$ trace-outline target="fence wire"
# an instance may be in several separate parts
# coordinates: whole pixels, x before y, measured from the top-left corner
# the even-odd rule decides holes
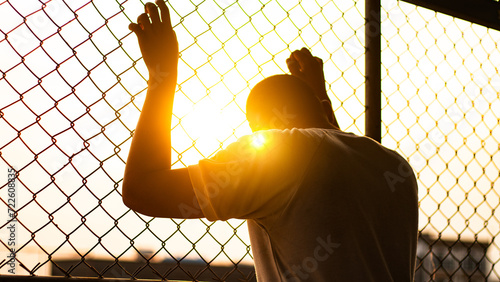
[[[498,71],[500,55],[497,45],[500,39],[500,32],[403,2],[387,2],[382,8],[382,37],[383,145],[396,149],[408,158],[418,177],[420,211],[419,226],[421,234],[418,249],[417,281],[498,281],[500,275],[499,214],[500,128],[500,102],[499,97],[500,77]]]
[[[148,272],[154,278],[171,279],[253,280],[253,272],[245,270],[244,266],[253,265],[246,225],[240,219],[214,223],[204,220],[181,220],[152,218],[129,211],[122,203],[120,192],[125,162],[133,131],[145,96],[147,74],[135,36],[126,28],[144,9],[142,1],[37,1],[16,0],[0,2],[1,53],[0,110],[0,148],[2,207],[0,273],[11,274],[11,254],[15,251],[15,274],[85,276],[142,278]],[[362,33],[364,21],[359,2],[306,1],[196,1],[170,0],[168,3],[180,46],[179,78],[172,125],[173,167],[184,167],[210,155],[250,131],[243,111],[249,89],[267,75],[286,72],[285,60],[293,50],[306,46],[325,61],[329,86],[338,91],[333,101],[344,129],[359,133],[363,132],[363,58]],[[108,261],[101,268],[96,262]],[[226,270],[216,270],[223,265]]]
[[[252,280],[254,275],[243,267],[252,264],[251,250],[245,223],[239,220],[220,222],[150,218],[130,211],[122,203],[120,192],[124,168],[132,133],[145,97],[147,73],[136,40],[126,27],[144,10],[142,1],[49,1],[19,0],[0,2],[0,72],[0,175],[2,208],[0,212],[0,273],[9,274],[14,253],[16,274],[51,275],[56,269],[61,275],[139,278],[150,272],[153,278],[172,279]],[[495,239],[499,232],[498,165],[499,75],[495,66],[500,57],[496,48],[498,32],[397,1],[382,1],[383,83],[383,144],[398,151],[408,158],[417,173],[419,184],[421,238],[419,242],[417,281],[499,280],[499,242]],[[286,72],[285,60],[293,50],[307,47],[324,60],[329,93],[342,129],[360,134],[364,131],[364,1],[245,1],[241,0],[197,1],[169,0],[169,6],[180,46],[179,78],[172,125],[173,166],[183,167],[213,154],[241,136],[250,133],[243,109],[250,88],[267,75]]]

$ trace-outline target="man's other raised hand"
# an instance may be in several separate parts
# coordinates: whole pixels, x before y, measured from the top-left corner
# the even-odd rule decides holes
[[[306,48],[302,48],[301,50],[297,50],[291,53],[290,57],[286,61],[289,71],[290,69],[291,74],[301,79],[309,85],[313,89],[315,94],[321,101],[324,100],[331,101],[327,95],[325,85],[325,80],[323,70],[323,61],[319,58],[312,55],[310,51]]]
[[[325,85],[325,80],[323,68],[323,62],[320,58],[313,56],[307,48],[303,48],[300,50],[295,50],[286,61],[288,68],[292,75],[298,77],[308,84],[310,88],[314,91],[314,93],[324,105],[326,113],[331,113],[331,122],[335,127],[339,128],[339,126],[335,116],[330,98],[328,97]]]

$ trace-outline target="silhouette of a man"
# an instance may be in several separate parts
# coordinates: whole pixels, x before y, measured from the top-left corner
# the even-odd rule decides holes
[[[322,61],[305,49],[294,51],[286,62],[292,75],[277,75],[264,79],[252,89],[247,101],[247,118],[254,134],[241,138],[216,154],[213,158],[202,160],[196,165],[181,169],[171,169],[171,144],[170,131],[173,102],[177,79],[178,43],[170,21],[169,12],[164,1],[144,5],[146,12],[138,17],[137,24],[131,24],[130,29],[137,35],[142,54],[149,71],[149,86],[146,99],[134,135],[126,167],[123,185],[123,202],[132,209],[148,216],[176,218],[206,218],[210,220],[247,219],[258,281],[413,281],[416,254],[418,207],[416,182],[412,169],[401,156],[368,138],[340,131],[325,89]]]

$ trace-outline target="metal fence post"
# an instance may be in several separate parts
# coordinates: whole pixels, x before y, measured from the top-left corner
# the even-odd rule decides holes
[[[365,7],[365,75],[366,79],[365,84],[365,135],[379,142],[381,141],[381,26],[380,13],[381,5],[380,0],[365,0]]]

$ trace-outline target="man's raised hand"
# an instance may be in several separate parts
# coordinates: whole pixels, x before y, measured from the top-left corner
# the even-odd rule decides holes
[[[164,0],[157,0],[156,4],[149,2],[145,4],[145,13],[141,14],[137,19],[137,23],[131,23],[128,28],[134,32],[137,36],[142,55],[149,72],[149,85],[163,84],[166,81],[175,83],[177,79],[177,67],[179,54],[177,39],[171,23],[169,11]]]
[[[330,100],[326,93],[324,73],[323,72],[323,61],[319,58],[312,55],[310,51],[306,48],[302,48],[301,50],[297,50],[291,53],[290,57],[286,61],[288,68],[293,76],[298,77],[308,84],[314,91],[317,97],[321,100],[326,100],[330,102]]]
[[[286,61],[288,68],[293,76],[295,76],[301,79],[309,85],[313,90],[315,94],[324,105],[326,111],[331,113],[330,121],[335,127],[340,128],[335,116],[332,106],[331,101],[328,96],[326,91],[324,74],[323,69],[323,61],[319,58],[313,56],[307,48],[302,48],[301,50],[297,50],[291,53],[290,57]]]

